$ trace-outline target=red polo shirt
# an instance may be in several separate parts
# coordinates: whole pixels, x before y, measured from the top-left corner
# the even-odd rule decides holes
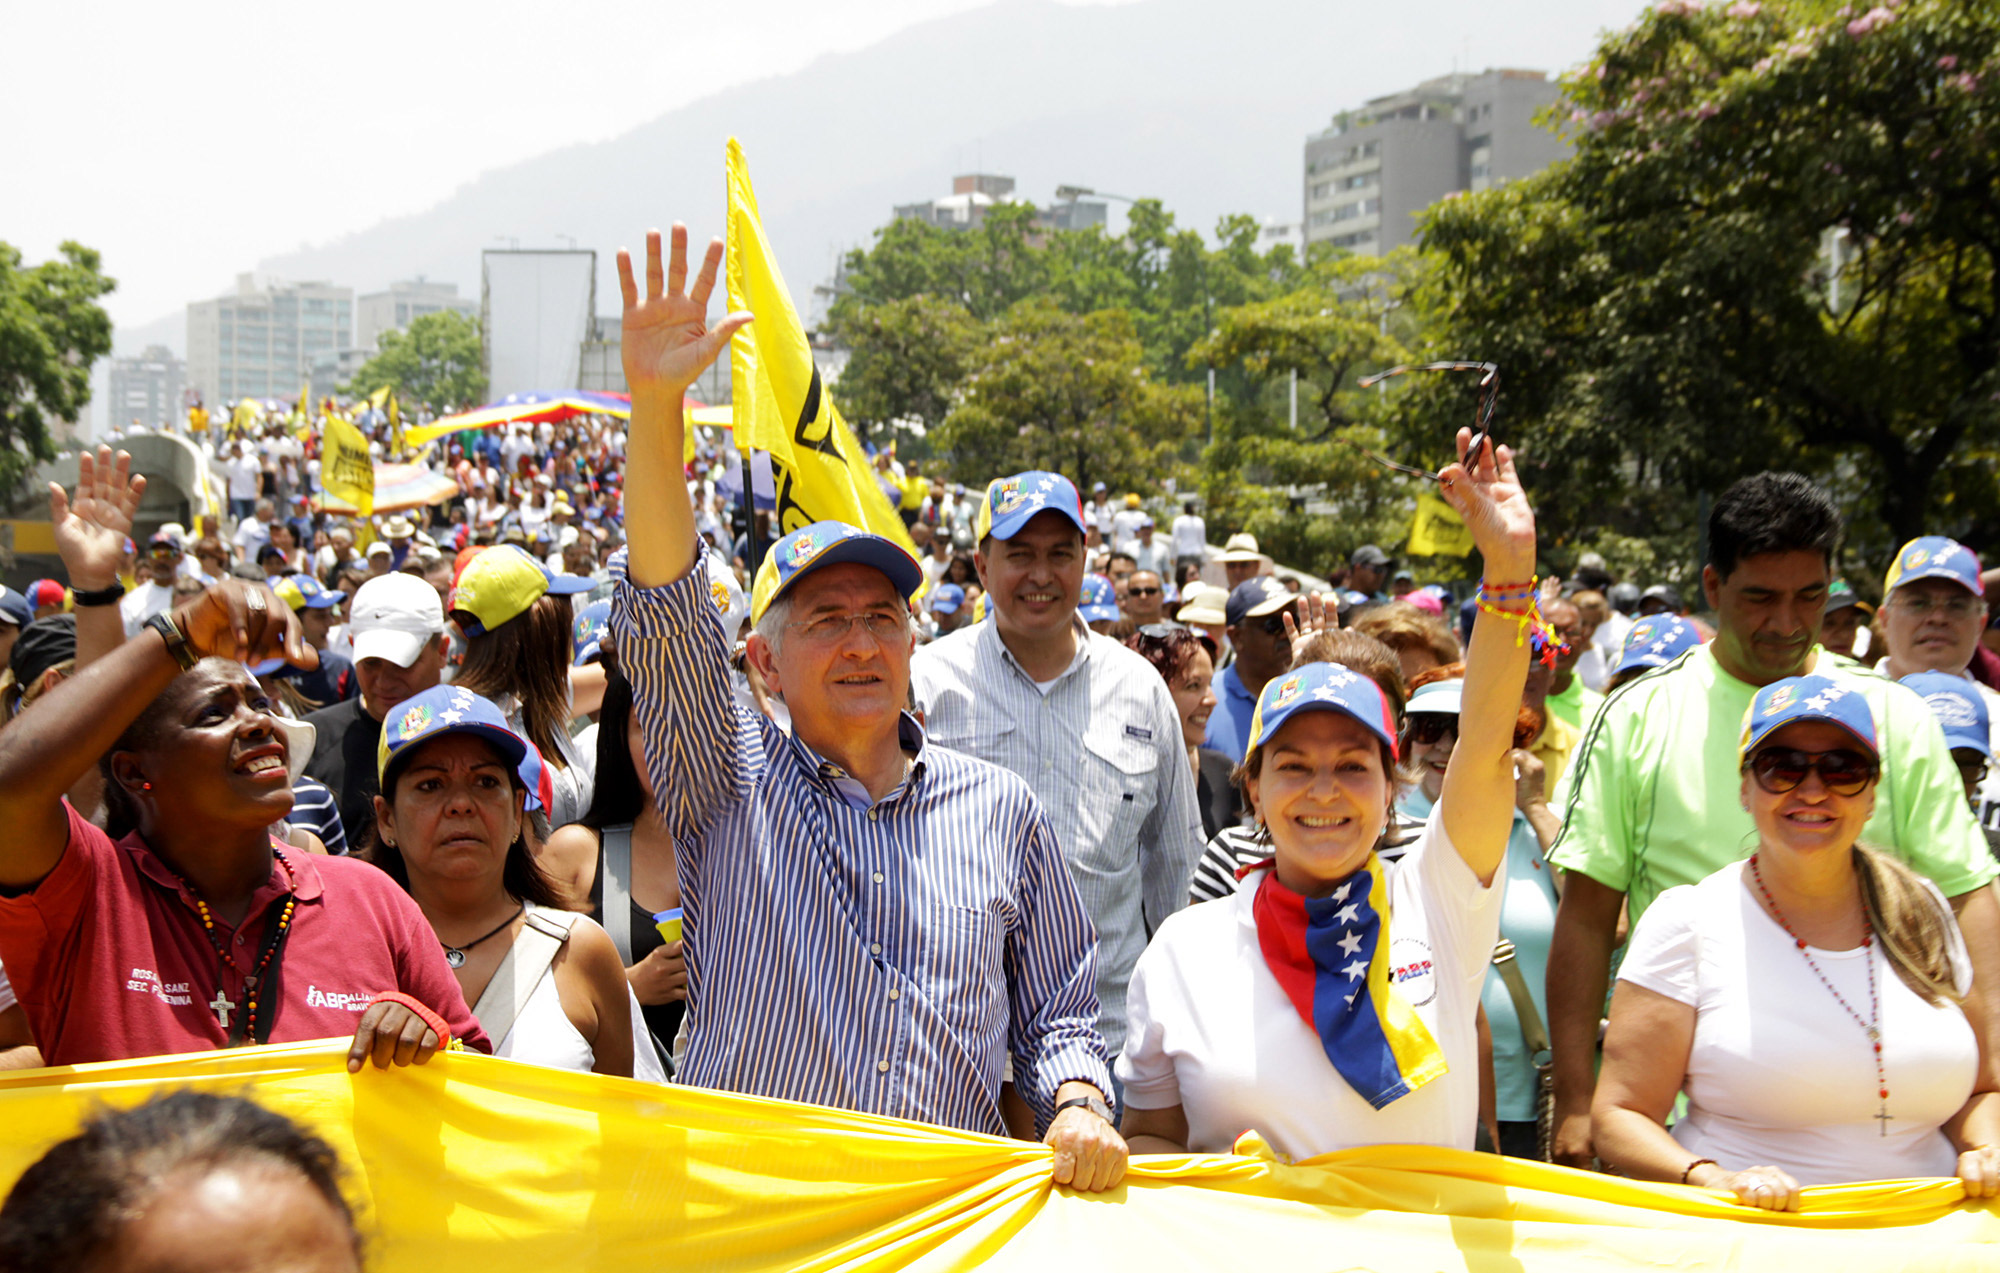
[[[135,833],[115,843],[66,804],[70,823],[67,848],[53,871],[32,892],[0,899],[0,956],[47,1063],[60,1065],[220,1049],[230,1037],[212,1005],[220,990],[241,1012],[243,973],[223,965],[205,932],[193,897]],[[365,862],[288,850],[298,900],[274,980],[260,996],[260,1012],[271,1011],[270,1043],[352,1036],[361,1014],[378,992],[401,991],[432,1007],[467,1045],[490,1051],[428,923],[414,902],[389,876]],[[241,928],[216,927],[241,970],[252,969],[287,895],[286,875],[274,862],[270,881],[255,894]]]

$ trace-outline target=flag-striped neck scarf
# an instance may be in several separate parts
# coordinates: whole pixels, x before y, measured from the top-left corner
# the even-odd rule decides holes
[[[1305,898],[1279,883],[1273,867],[1260,883],[1252,906],[1260,947],[1268,967],[1301,1017],[1318,1036],[1329,1060],[1360,1096],[1378,1110],[1446,1072],[1447,1065],[1431,1033],[1391,983],[1387,935],[1390,907],[1383,865],[1371,854],[1368,862],[1325,898]]]

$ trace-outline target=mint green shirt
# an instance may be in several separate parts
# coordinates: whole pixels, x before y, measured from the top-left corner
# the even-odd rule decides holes
[[[1741,805],[1737,754],[1745,716],[1757,688],[1724,672],[1707,644],[1615,690],[1593,722],[1556,789],[1553,806],[1564,813],[1565,827],[1549,856],[1553,862],[1627,894],[1631,924],[1667,888],[1696,882],[1749,854],[1756,844],[1755,824]],[[1856,685],[1874,714],[1884,763],[1874,813],[1861,834],[1864,842],[1893,854],[1930,879],[1948,898],[1974,891],[2000,874],[1964,796],[1963,787],[1936,719],[1915,692],[1816,646],[1814,671]]]

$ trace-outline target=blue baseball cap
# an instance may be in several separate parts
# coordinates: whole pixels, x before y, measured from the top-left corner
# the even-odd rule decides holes
[[[1794,722],[1814,720],[1835,724],[1850,734],[1877,760],[1880,752],[1873,715],[1864,695],[1857,688],[1823,676],[1811,675],[1784,679],[1762,687],[1754,697],[1746,715],[1739,751],[1739,766],[1759,744],[1777,730]]]
[[[295,612],[306,609],[331,609],[347,598],[345,591],[325,589],[312,575],[302,573],[280,577],[270,585],[275,594]]]
[[[997,480],[989,484],[977,521],[976,538],[982,540],[989,536],[1003,541],[1017,535],[1036,515],[1046,511],[1056,511],[1067,517],[1082,535],[1087,531],[1081,498],[1075,486],[1059,473],[1030,471]]]
[[[1662,613],[1638,619],[1627,633],[1618,664],[1612,671],[1613,675],[1636,669],[1664,666],[1701,642],[1699,632],[1684,618],[1676,614]]]
[[[607,599],[590,603],[577,613],[573,626],[573,665],[580,667],[601,658],[603,640],[608,630],[612,602]]]
[[[1274,614],[1297,602],[1299,598],[1272,575],[1258,575],[1244,581],[1231,590],[1224,607],[1227,625],[1234,626],[1249,618]]]
[[[385,793],[393,788],[387,773],[397,759],[418,744],[454,733],[473,733],[494,745],[505,761],[520,773],[527,753],[534,750],[524,737],[516,733],[498,707],[487,698],[457,686],[439,685],[415,695],[392,709],[384,723],[378,747],[378,784]]]
[[[964,589],[958,585],[949,583],[941,583],[932,590],[927,599],[928,609],[936,613],[951,614],[959,610],[964,603]]]
[[[1270,680],[1259,695],[1248,738],[1246,758],[1294,716],[1304,711],[1329,710],[1341,712],[1358,721],[1397,754],[1395,718],[1388,700],[1376,682],[1341,665],[1317,661]]]
[[[1977,556],[1963,544],[1944,536],[1927,536],[1910,541],[1900,549],[1886,576],[1884,590],[1885,599],[1899,585],[1929,578],[1941,578],[1959,584],[1977,597],[1984,597],[1981,566]]]
[[[1923,698],[1942,728],[1950,749],[1970,748],[1991,759],[1992,755],[1990,736],[1991,720],[1983,696],[1975,683],[1963,677],[1944,672],[1926,671],[1904,676],[1900,682]]]
[[[771,604],[798,579],[822,567],[850,561],[878,569],[888,577],[900,596],[907,598],[923,583],[923,570],[914,556],[897,542],[843,522],[829,520],[809,524],[782,537],[767,554],[752,585],[751,620],[759,623]]]
[[[0,586],[0,620],[19,628],[24,628],[33,621],[33,609],[24,595],[10,588]]]
[[[1078,612],[1085,624],[1102,621],[1116,622],[1121,616],[1116,602],[1115,587],[1112,580],[1102,574],[1091,573],[1085,575],[1080,589]]]

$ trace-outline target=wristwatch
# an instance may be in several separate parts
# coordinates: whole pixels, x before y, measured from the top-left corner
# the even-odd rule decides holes
[[[1064,1110],[1074,1107],[1085,1107],[1115,1128],[1116,1120],[1113,1111],[1100,1096],[1092,1095],[1070,1099],[1057,1104],[1053,1113],[1059,1114]]]
[[[71,598],[77,607],[96,607],[117,604],[127,592],[122,582],[114,580],[112,584],[102,589],[89,590],[71,589]]]
[[[168,611],[152,615],[143,625],[158,632],[165,642],[167,651],[183,671],[192,669],[198,661],[198,657],[188,644],[185,635]]]

